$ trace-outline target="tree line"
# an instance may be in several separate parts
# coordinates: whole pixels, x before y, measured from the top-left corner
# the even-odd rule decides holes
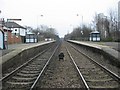
[[[38,27],[33,29],[33,28],[29,26],[24,26],[27,28],[28,32],[31,32],[35,34],[36,36],[37,34],[38,40],[38,41],[45,40],[45,38],[50,38],[55,40],[59,39],[59,35],[58,37],[57,32],[55,28],[49,27],[45,25],[41,25]]]
[[[78,27],[74,28],[72,32],[66,35],[65,36],[65,40],[71,39],[74,40],[89,40],[89,35],[92,30],[92,29],[88,27],[85,25],[81,26],[83,27]]]
[[[100,32],[100,36],[102,41],[120,41],[119,34],[120,36],[120,30],[118,28],[118,19],[117,14],[118,14],[116,10],[110,9],[107,16],[106,16],[102,13],[97,14],[96,12],[95,15],[96,16],[94,16],[92,21],[91,22],[93,28],[90,27],[92,26],[88,27],[87,25],[83,25],[82,27],[78,27],[74,28],[72,32],[66,35],[65,34],[65,39],[81,40],[89,40],[89,36],[90,32],[95,31],[95,30]]]

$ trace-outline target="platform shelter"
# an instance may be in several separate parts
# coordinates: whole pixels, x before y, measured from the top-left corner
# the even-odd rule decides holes
[[[90,37],[89,40],[92,41],[100,41],[100,32],[96,31],[94,31],[90,33]]]

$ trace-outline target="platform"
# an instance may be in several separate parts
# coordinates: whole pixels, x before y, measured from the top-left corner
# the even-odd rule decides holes
[[[99,42],[95,43],[97,42],[90,42],[86,41],[88,42],[84,41],[80,41],[68,40],[71,42],[83,45],[94,48],[101,50],[107,53],[113,57],[119,60],[120,62],[119,54],[120,56],[120,54],[119,50],[113,48],[113,46],[109,45],[110,46],[103,44],[102,44]]]
[[[5,62],[18,55],[22,52],[32,48],[44,45],[49,43],[56,42],[54,41],[41,41],[43,42],[33,43],[23,44],[19,44],[9,45],[8,49],[5,50],[1,50],[2,54],[3,53],[0,57],[1,59],[0,60],[0,64],[3,64]],[[32,53],[34,53],[33,51]]]

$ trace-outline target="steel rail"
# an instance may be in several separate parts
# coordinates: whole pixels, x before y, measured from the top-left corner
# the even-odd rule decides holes
[[[39,56],[45,52],[49,49],[50,49],[50,47],[44,50],[40,53],[35,56],[23,64],[18,67],[7,75],[5,76],[1,79],[0,78],[0,82],[4,82],[4,80],[8,78],[16,72],[20,70],[20,69],[26,65]]]
[[[82,74],[80,70],[75,62],[75,61],[72,56],[67,47],[66,48],[67,52],[70,57],[72,61],[75,66],[75,67],[77,70],[80,76],[81,77],[84,84],[87,89],[87,90],[91,90],[90,89]]]
[[[110,74],[111,74],[112,77],[120,83],[120,76],[119,76],[115,73],[110,70],[101,64],[99,63],[89,56],[82,52],[74,46],[69,43],[71,46],[73,48],[83,55],[85,56],[93,62],[95,63],[104,70],[108,72]]]
[[[33,84],[31,85],[30,90],[33,90],[38,81],[45,70],[50,61],[54,55],[59,46],[59,43],[57,46],[48,60],[41,71]]]

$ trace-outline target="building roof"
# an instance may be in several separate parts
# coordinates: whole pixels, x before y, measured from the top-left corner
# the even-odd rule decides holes
[[[0,26],[2,27],[3,26],[3,22],[1,20],[0,22]]]
[[[29,35],[34,35],[36,33],[28,32],[26,33]]]
[[[20,28],[27,29],[22,26],[14,22],[6,22],[5,25],[6,27],[11,28]]]
[[[90,32],[93,33],[101,33],[97,31],[92,31],[94,32]]]
[[[11,28],[7,28],[4,24],[5,23],[0,21],[0,29],[4,31],[4,30],[13,31],[11,30],[9,29]]]

